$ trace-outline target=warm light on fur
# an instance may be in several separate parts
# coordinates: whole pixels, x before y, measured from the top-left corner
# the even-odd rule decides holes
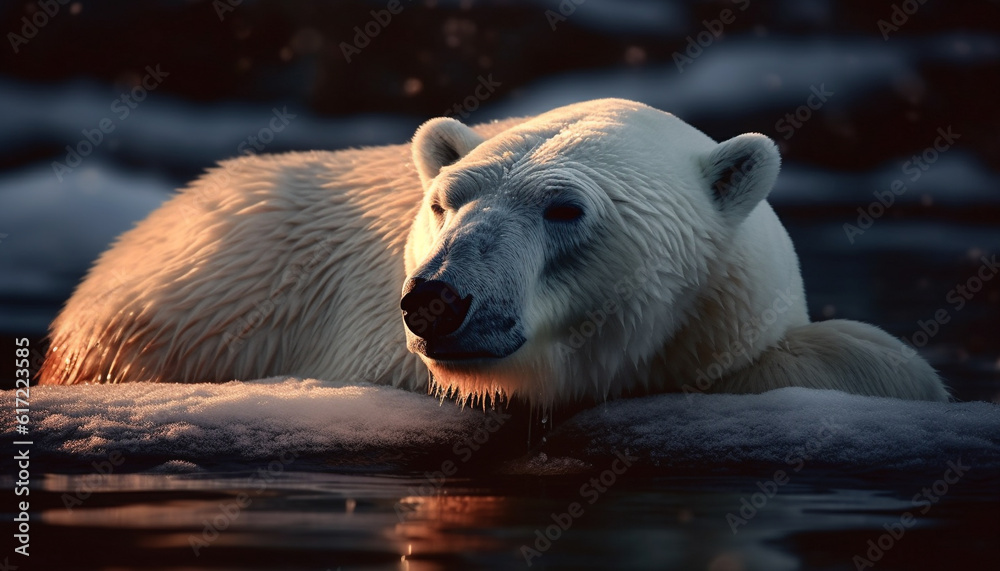
[[[335,380],[362,379],[419,390],[432,378],[435,395],[485,403],[517,397],[540,405],[664,391],[759,392],[785,386],[805,386],[911,399],[946,400],[941,380],[923,360],[878,328],[852,321],[809,323],[796,253],[786,232],[765,199],[778,173],[780,158],[773,142],[761,135],[747,133],[720,144],[670,114],[625,100],[599,100],[567,106],[533,118],[469,127],[453,119],[433,119],[418,130],[412,144],[333,152],[294,153],[237,159],[221,164],[148,217],[103,254],[52,326],[52,346],[41,374],[43,383],[246,380],[284,374]],[[471,298],[469,313],[451,341],[462,350],[507,354],[504,358],[444,362],[406,351],[423,346],[404,328],[399,311],[401,287],[409,277],[446,280]],[[584,215],[568,223],[542,219],[548,205],[570,200]]]

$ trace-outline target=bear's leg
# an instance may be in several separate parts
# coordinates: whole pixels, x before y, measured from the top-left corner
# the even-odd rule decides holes
[[[758,356],[754,364],[732,374],[713,387],[716,392],[755,393],[790,386],[839,390],[856,394],[917,400],[948,401],[949,395],[942,381],[929,364],[912,349],[879,328],[860,322],[844,320],[829,320],[789,329],[781,341]]]

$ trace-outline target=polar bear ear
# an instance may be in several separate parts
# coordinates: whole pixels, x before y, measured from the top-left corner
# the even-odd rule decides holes
[[[443,167],[456,162],[485,140],[484,138],[463,123],[451,118],[439,117],[428,121],[418,128],[412,140],[412,156],[423,185],[427,187]]]
[[[704,163],[704,172],[714,200],[725,217],[736,223],[742,221],[771,190],[776,180],[780,167],[780,155],[774,142],[766,136],[754,132],[734,137],[717,145],[708,156]]]

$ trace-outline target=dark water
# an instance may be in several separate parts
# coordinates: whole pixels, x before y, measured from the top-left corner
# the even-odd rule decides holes
[[[621,475],[595,473],[553,477],[512,477],[432,482],[424,477],[363,476],[313,472],[235,473],[188,476],[149,475],[48,477],[36,500],[46,507],[33,531],[32,562],[46,569],[406,569],[515,569],[528,567],[542,569],[837,569],[856,569],[855,556],[872,559],[878,569],[978,569],[999,557],[996,485],[965,475],[947,487],[939,502],[912,499],[927,486],[933,495],[935,482],[855,481],[832,474],[796,474],[779,487],[770,473],[734,477],[649,475],[619,464]],[[70,511],[63,506],[62,496],[94,487],[96,492]]]

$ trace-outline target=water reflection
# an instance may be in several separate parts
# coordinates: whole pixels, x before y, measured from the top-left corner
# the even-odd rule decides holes
[[[246,475],[112,475],[104,477],[49,475],[32,495],[39,506],[38,538],[59,538],[60,546],[40,554],[45,568],[92,569],[145,564],[152,568],[219,569],[400,569],[414,571],[462,568],[531,569],[639,569],[776,570],[806,568],[853,569],[852,557],[865,551],[868,539],[878,538],[883,526],[910,507],[909,485],[890,490],[868,482],[830,488],[799,478],[765,499],[754,498],[756,478],[668,478],[628,474],[591,504],[578,490],[590,475],[498,478],[444,482],[436,495],[417,495],[422,479],[298,472],[285,474],[264,491],[248,487]],[[998,550],[974,539],[1000,526],[990,514],[998,507],[996,495],[970,481],[920,519],[878,565],[879,569],[910,569],[922,558],[937,561],[994,556]],[[79,496],[85,483],[91,494],[68,509],[64,498]],[[731,515],[747,520],[734,528]],[[581,505],[571,518],[573,502]],[[748,511],[743,500],[757,506]]]

